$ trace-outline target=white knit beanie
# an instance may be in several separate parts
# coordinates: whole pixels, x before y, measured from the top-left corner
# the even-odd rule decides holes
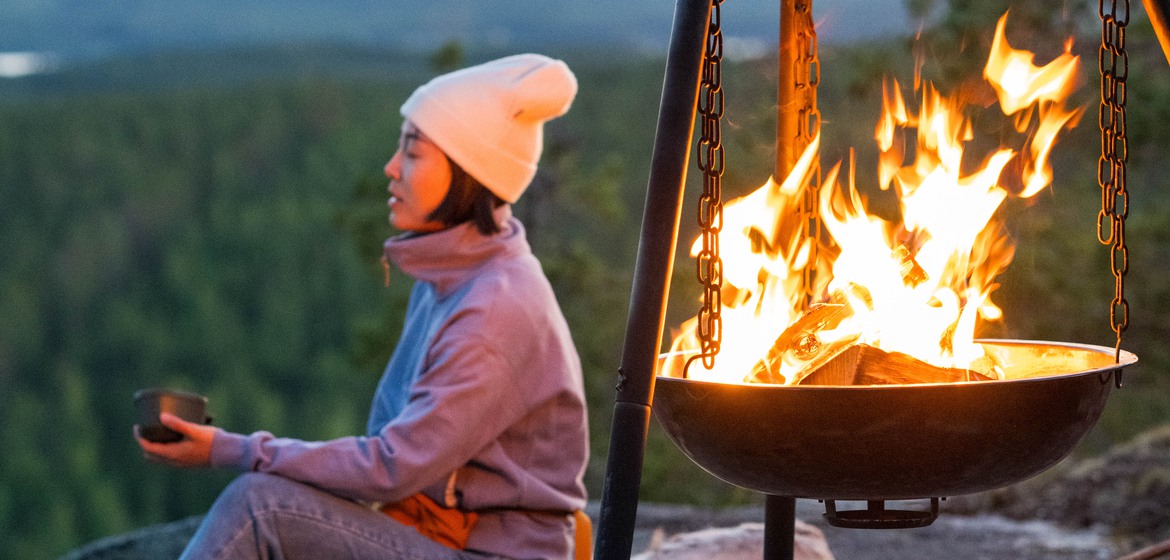
[[[401,107],[400,113],[412,122],[452,160],[492,192],[509,203],[516,202],[534,177],[542,150],[544,122],[566,113],[577,91],[576,78],[564,62],[535,54],[521,54],[503,58],[436,77],[416,90]]]

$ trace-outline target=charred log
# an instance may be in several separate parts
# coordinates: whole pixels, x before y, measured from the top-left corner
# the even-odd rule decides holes
[[[935,366],[903,353],[886,351],[866,344],[855,344],[839,353],[821,367],[805,376],[798,384],[805,385],[881,385],[935,383],[950,383],[991,380],[990,363],[975,364],[975,369],[945,368]]]

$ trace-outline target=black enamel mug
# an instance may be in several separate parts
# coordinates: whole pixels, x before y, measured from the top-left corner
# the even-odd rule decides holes
[[[183,435],[161,424],[159,417],[161,413],[169,413],[187,421],[203,424],[211,424],[211,419],[206,413],[208,399],[204,396],[194,393],[179,390],[151,388],[137,391],[133,398],[137,413],[137,423],[140,435],[146,440],[158,443],[169,443],[181,440]]]

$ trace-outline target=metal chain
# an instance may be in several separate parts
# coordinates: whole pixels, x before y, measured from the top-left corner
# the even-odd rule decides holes
[[[804,99],[800,107],[795,141],[796,153],[802,153],[820,131],[821,114],[817,106],[817,88],[820,78],[819,53],[810,0],[799,1],[795,4],[797,37],[796,43],[801,52],[795,62],[794,73],[797,99]],[[803,271],[802,284],[805,305],[813,304],[820,296],[814,287],[815,273],[819,259],[819,248],[822,235],[818,201],[821,182],[821,169],[817,158],[809,172],[810,179],[802,202],[800,220],[806,229],[805,237],[811,245],[806,266]]]
[[[1129,323],[1129,304],[1124,295],[1124,278],[1128,269],[1128,249],[1125,242],[1125,221],[1130,207],[1126,185],[1126,165],[1128,158],[1126,123],[1126,111],[1128,60],[1125,48],[1125,31],[1130,15],[1129,0],[1100,0],[1099,11],[1102,22],[1102,41],[1099,51],[1099,65],[1101,77],[1101,103],[1099,111],[1099,123],[1101,135],[1101,156],[1098,163],[1098,181],[1101,188],[1101,209],[1097,221],[1098,241],[1110,247],[1110,268],[1115,280],[1115,290],[1110,306],[1110,325],[1116,336],[1115,359],[1119,361],[1122,335]]]
[[[721,308],[722,262],[719,252],[719,235],[723,225],[723,206],[721,198],[721,177],[724,170],[724,150],[721,139],[721,120],[724,110],[724,100],[721,82],[721,62],[723,54],[723,44],[720,23],[720,6],[723,0],[712,0],[710,18],[702,71],[698,112],[701,118],[701,136],[698,142],[698,166],[703,175],[703,193],[699,200],[698,218],[702,239],[702,248],[697,258],[697,274],[704,291],[702,302],[697,318],[701,351],[699,356],[707,369],[714,368],[715,358],[721,347],[722,327]]]

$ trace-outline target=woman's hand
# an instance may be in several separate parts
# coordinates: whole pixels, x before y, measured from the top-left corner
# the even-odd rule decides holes
[[[134,435],[147,460],[175,467],[209,467],[212,442],[216,429],[215,427],[185,421],[169,413],[161,413],[159,419],[163,425],[183,435],[183,440],[170,443],[156,443],[143,439],[139,432],[138,426],[134,426]]]

